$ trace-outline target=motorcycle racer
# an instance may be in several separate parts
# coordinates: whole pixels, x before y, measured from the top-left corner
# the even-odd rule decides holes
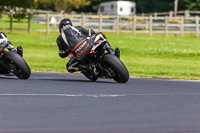
[[[80,63],[85,60],[86,60],[87,56],[88,56],[91,49],[94,43],[95,43],[100,39],[105,41],[106,45],[106,50],[110,53],[115,54],[115,50],[112,49],[109,43],[106,39],[105,35],[101,32],[99,33],[95,33],[95,31],[90,29],[88,30],[87,30],[80,26],[73,27],[71,20],[68,18],[64,18],[66,19],[62,19],[59,24],[59,30],[60,34],[57,39],[56,41],[59,49],[59,55],[62,59],[63,58],[67,57],[71,52],[73,55],[68,62],[66,66],[68,71],[70,72],[81,71],[84,69],[91,69],[88,65],[84,65]]]

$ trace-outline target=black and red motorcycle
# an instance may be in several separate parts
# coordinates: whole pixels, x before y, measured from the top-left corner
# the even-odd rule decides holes
[[[17,51],[9,51],[5,50],[7,47],[7,43],[1,43],[0,46],[0,76],[1,74],[6,75],[10,75],[12,73],[18,77],[20,79],[28,79],[30,77],[31,73],[31,71],[28,65],[24,59],[22,57],[23,50],[21,46],[19,46],[17,47]]]
[[[115,49],[115,54],[112,54],[107,51],[105,47],[106,43],[105,41],[101,40],[100,40],[95,44],[94,44],[87,59],[84,63],[89,64],[87,65],[92,66],[93,69],[87,70],[83,70],[82,72],[86,77],[92,81],[96,81],[99,78],[107,78],[114,79],[116,82],[121,83],[126,83],[129,79],[129,73],[126,67],[123,63],[119,58],[119,55],[118,57],[115,55],[119,54],[120,50],[119,49]]]

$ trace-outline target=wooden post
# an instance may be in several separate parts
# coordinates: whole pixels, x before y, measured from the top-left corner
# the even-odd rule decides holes
[[[182,15],[181,20],[181,37],[184,37],[184,19]]]
[[[13,12],[11,10],[10,15],[10,34],[12,34],[13,30],[12,23],[13,25]]]
[[[176,17],[177,16],[178,4],[178,0],[175,0],[174,3],[174,16]]]
[[[81,22],[83,28],[84,26],[85,28],[85,15],[86,14],[82,13],[82,24]]]
[[[200,17],[196,16],[196,35],[198,39],[199,37],[199,18]]]
[[[28,34],[30,34],[30,26],[31,28],[30,24],[31,20],[32,19],[28,18]]]
[[[102,30],[102,14],[99,14],[99,32],[103,31]]]
[[[158,16],[156,11],[155,13],[154,11],[154,17],[157,17]]]
[[[119,32],[120,34],[119,29],[120,31],[119,22],[119,15],[117,15],[116,26],[117,37],[118,35],[119,37]]]
[[[137,16],[135,14],[133,17],[133,34],[135,37],[136,33],[136,27],[137,21],[136,20]]]
[[[169,11],[169,17],[173,17],[173,11]]]
[[[168,37],[168,19],[166,15],[165,18],[165,37]]]
[[[49,35],[49,12],[47,12],[46,17],[46,34]]]
[[[146,14],[142,13],[142,17],[146,16],[144,15]]]
[[[65,13],[61,15],[62,17],[62,19],[67,18],[68,18],[68,14],[66,13]]]
[[[185,10],[184,15],[186,17],[190,17],[190,13],[189,10]]]
[[[30,34],[31,26],[31,22],[32,12],[31,12],[27,15],[29,15],[28,18],[28,34]]]
[[[149,22],[149,35],[152,36],[152,15],[150,15]]]

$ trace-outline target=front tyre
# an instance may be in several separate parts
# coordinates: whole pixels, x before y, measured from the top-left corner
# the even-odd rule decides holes
[[[5,61],[12,70],[14,70],[14,74],[20,79],[28,79],[30,76],[31,75],[31,71],[28,65],[24,59],[18,54],[15,52],[10,51],[10,52],[5,53],[4,56]]]
[[[116,82],[121,83],[126,83],[129,79],[129,73],[126,67],[121,60],[114,55],[110,54],[106,54],[106,56],[105,54],[102,60],[107,67],[108,64],[108,67],[114,71],[113,78]]]

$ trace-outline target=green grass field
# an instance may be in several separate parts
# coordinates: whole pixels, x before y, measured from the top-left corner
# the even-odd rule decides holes
[[[129,71],[130,75],[140,77],[147,77],[168,78],[191,79],[196,79],[200,80],[200,42],[198,38],[195,38],[195,35],[191,34],[185,35],[185,37],[181,39],[180,35],[174,34],[170,34],[168,38],[165,38],[163,34],[153,34],[153,37],[150,37],[146,34],[137,34],[137,36],[133,36],[130,34],[120,34],[120,37],[117,37],[115,33],[106,33],[107,38],[113,48],[118,47],[121,49],[121,59],[127,67]],[[56,39],[59,33],[52,33],[48,36],[44,33],[39,33],[33,32],[29,35],[26,31],[13,31],[13,34],[7,34],[9,39],[13,44],[15,46],[21,45],[24,49],[24,57],[27,62],[30,66],[32,71],[42,71],[63,72],[67,72],[66,67],[65,68],[68,58],[63,59],[58,56],[58,48],[56,44]],[[39,24],[35,24],[30,27],[37,29],[45,29],[47,26]],[[14,23],[14,28],[25,28],[27,27],[26,23],[22,24]],[[9,23],[0,23],[0,28],[9,28]],[[10,20],[7,16],[3,15],[1,20]],[[5,31],[5,33],[9,33],[9,31]]]
[[[16,21],[14,22],[13,23],[13,28],[16,29],[21,29],[28,30],[28,21],[27,19],[23,19],[19,21],[21,22],[16,22],[19,20],[14,18],[13,17],[13,21]],[[11,28],[10,27],[10,22],[9,24],[10,18],[9,19],[8,15],[2,15],[1,19],[0,17],[0,28],[7,29]],[[31,29],[34,30],[42,29],[44,30],[46,29],[46,25],[42,24],[35,23],[31,22]],[[52,30],[57,30],[57,26],[52,25],[51,24],[49,28]],[[1,21],[5,21],[8,21],[6,22],[2,22]],[[24,23],[21,23],[22,22]]]
[[[107,37],[111,44],[113,48],[118,47],[121,49],[121,59],[127,67],[129,71],[130,75],[140,77],[147,77],[168,78],[191,79],[200,79],[200,48],[199,39],[195,38],[188,37],[184,38],[176,37],[167,37],[169,38],[161,37],[144,37],[139,35],[135,37],[130,35],[124,34],[118,37],[113,33],[106,33]],[[65,67],[68,60],[68,58],[63,59],[58,56],[58,48],[56,44],[56,39],[59,33],[52,33],[48,36],[45,35],[45,33],[32,33],[29,35],[25,33],[16,32],[13,34],[8,34],[8,38],[13,44],[15,46],[21,45],[24,49],[24,57],[27,62],[30,66],[32,71],[42,71],[63,72],[67,72]]]

